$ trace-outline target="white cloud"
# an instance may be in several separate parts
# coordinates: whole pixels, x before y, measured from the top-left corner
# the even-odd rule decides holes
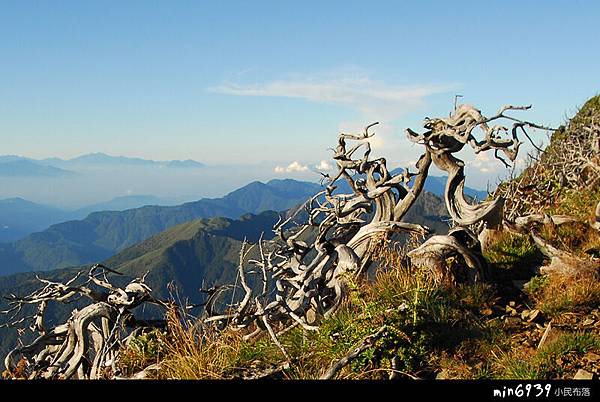
[[[309,170],[308,166],[304,165],[297,161],[292,161],[287,167],[277,166],[273,169],[277,173],[282,173],[301,172],[305,172],[309,171]]]
[[[348,68],[310,76],[303,75],[287,76],[283,78],[264,82],[246,84],[230,82],[208,89],[212,92],[236,96],[273,97],[303,99],[307,101],[344,107],[356,112],[351,121],[340,121],[338,131],[348,133],[363,133],[365,125],[377,121],[381,123],[371,129],[376,135],[368,140],[373,151],[371,158],[379,157],[394,158],[401,154],[401,159],[414,159],[414,156],[406,158],[415,152],[419,156],[421,151],[408,143],[401,127],[397,127],[395,123],[399,118],[426,106],[426,98],[431,95],[450,92],[459,88],[459,84],[434,84],[400,85],[385,82],[374,79],[365,71],[359,68]],[[290,167],[279,166],[275,169],[276,173],[291,172]],[[398,162],[390,158],[389,163],[394,165]],[[316,170],[326,170],[313,165]]]
[[[474,159],[469,165],[475,168],[482,173],[488,173],[493,172],[497,170],[499,166],[496,162],[500,161],[493,161],[490,156],[489,152],[483,152],[476,154]]]
[[[328,171],[333,170],[333,165],[327,161],[325,160],[321,160],[319,164],[315,165],[315,169],[319,171]]]
[[[431,84],[404,86],[392,85],[371,79],[368,74],[358,68],[348,71],[341,71],[313,76],[297,76],[263,83],[247,84],[227,83],[208,89],[213,92],[224,94],[239,96],[282,97],[305,99],[309,101],[344,106],[359,112],[368,119],[392,120],[423,105],[425,97],[433,94],[447,92],[456,88],[456,84],[444,85]]]

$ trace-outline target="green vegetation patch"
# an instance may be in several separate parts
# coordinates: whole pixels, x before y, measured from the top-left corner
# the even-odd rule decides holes
[[[528,271],[533,266],[539,265],[543,260],[541,253],[539,251],[529,236],[519,235],[506,232],[500,232],[491,244],[485,251],[484,256],[487,262],[493,267],[506,270],[507,269],[514,270],[524,269]]]

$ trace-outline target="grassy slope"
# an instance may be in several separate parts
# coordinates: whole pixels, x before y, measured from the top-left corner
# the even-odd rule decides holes
[[[571,321],[571,326],[553,333],[553,339],[540,349],[536,349],[549,317],[543,313],[532,323],[506,313],[504,305],[514,298],[516,310],[522,311],[524,302],[515,291],[508,298],[502,287],[493,285],[461,286],[455,289],[443,289],[435,286],[423,272],[412,272],[401,265],[401,254],[389,251],[383,257],[385,266],[372,283],[355,286],[349,299],[337,314],[323,322],[319,332],[306,332],[296,328],[279,338],[294,362],[279,374],[278,378],[297,379],[317,379],[332,365],[385,324],[385,335],[339,373],[337,378],[352,379],[386,379],[394,371],[402,378],[452,378],[473,379],[496,378],[530,379],[549,378],[572,378],[578,368],[597,370],[589,359],[600,352],[600,334],[595,326],[584,326]],[[182,327],[174,322],[167,336],[143,337],[131,348],[124,352],[122,363],[126,371],[135,372],[135,362],[161,361],[163,366],[157,378],[232,378],[257,369],[265,370],[285,364],[284,356],[267,335],[252,341],[242,341],[239,333],[231,332],[203,334],[208,338],[201,344],[193,326]],[[390,360],[397,356],[398,364],[392,369]]]

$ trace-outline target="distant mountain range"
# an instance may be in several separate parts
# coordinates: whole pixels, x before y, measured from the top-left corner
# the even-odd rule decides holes
[[[52,225],[66,221],[83,219],[91,213],[101,211],[121,211],[148,205],[174,205],[179,203],[174,199],[161,198],[149,195],[132,195],[130,196],[117,197],[111,200],[72,210],[67,210],[29,201],[18,197],[0,200],[0,243],[12,242],[22,238],[32,233],[42,231]]]
[[[138,158],[119,156],[113,156],[102,153],[92,153],[69,159],[52,158],[40,159],[35,159],[12,155],[6,155],[0,156],[0,177],[66,177],[75,175],[78,169],[105,167],[134,166],[161,167],[184,169],[192,169],[201,168],[206,165],[190,159],[186,160],[157,161]]]
[[[264,239],[271,239],[274,235],[271,229],[280,216],[274,211],[266,211],[259,214],[245,214],[238,219],[232,219],[220,217],[193,220],[174,226],[125,249],[109,258],[96,260],[129,277],[134,277],[149,272],[148,282],[161,296],[166,297],[166,284],[173,279],[191,294],[195,293],[202,282],[210,286],[216,283],[225,283],[235,277],[235,271],[238,263],[240,246],[245,237],[249,242],[256,242],[264,232]],[[0,296],[17,290],[17,286],[23,286],[17,293],[26,292],[30,285],[35,285],[35,275],[40,272],[29,272],[0,277]],[[80,267],[51,270],[42,274],[46,278],[63,278]]]
[[[19,198],[0,200],[0,243],[14,242],[28,235],[48,228],[52,225],[68,221],[82,220],[92,213],[106,211],[121,211],[148,206],[170,206],[179,204],[176,198],[167,198],[150,195],[129,195],[115,198],[111,200],[98,203],[74,210],[66,210],[33,202]],[[219,199],[205,199],[199,204],[204,206],[205,211],[193,217],[200,217],[217,216],[218,211],[228,217],[237,217],[246,212],[258,212],[268,210],[275,210],[289,206],[291,201],[295,202],[311,195],[320,189],[319,184],[307,182],[295,182],[291,185],[285,180],[273,180],[268,183],[254,182],[223,197],[223,202]],[[225,205],[227,207],[215,206],[215,213],[209,212],[214,203]]]
[[[66,242],[70,244],[68,251],[76,244],[82,248],[76,255],[86,254],[86,241],[69,240],[80,231],[90,231],[97,237],[90,243],[102,246],[102,250],[91,255],[104,257],[122,247],[130,245],[164,229],[174,224],[182,223],[186,220],[216,216],[236,218],[245,213],[257,213],[267,210],[283,210],[301,202],[322,189],[317,183],[285,180],[272,180],[267,183],[253,182],[220,198],[214,199],[205,199],[171,207],[166,206],[178,204],[175,200],[156,197],[151,195],[134,195],[120,197],[75,210],[64,210],[49,206],[38,204],[18,198],[0,200],[0,255],[8,253],[13,255],[11,261],[21,261],[14,254],[22,255],[26,262],[17,264],[18,269],[2,269],[3,262],[0,260],[0,274],[25,269],[42,269],[41,263],[32,261],[31,248],[39,250],[37,244],[49,242],[54,245],[52,254],[60,255],[49,260],[49,268],[71,264],[76,264],[89,259],[77,257],[69,257],[73,252],[60,251]],[[444,192],[446,177],[429,176],[426,182],[425,190],[442,197]],[[466,187],[465,194],[481,200],[487,196],[486,192]],[[130,233],[123,227],[138,224],[135,234],[119,235],[114,233]],[[342,180],[339,191],[343,192],[350,191],[349,186]],[[91,216],[86,219],[91,213],[113,211]],[[131,209],[140,209],[121,214],[116,213]],[[104,241],[105,236],[114,240]],[[15,242],[11,245],[1,244]]]
[[[178,225],[164,231],[122,251],[102,263],[113,268],[119,272],[132,277],[140,276],[148,272],[148,283],[156,288],[158,296],[168,297],[166,285],[171,280],[189,296],[200,296],[197,289],[204,284],[209,286],[231,282],[235,278],[236,270],[239,260],[239,251],[244,238],[251,242],[257,242],[263,232],[265,239],[271,239],[274,235],[271,229],[280,216],[275,211],[267,211],[260,214],[246,214],[236,220],[221,217],[197,220]]]
[[[34,232],[40,231],[47,228],[53,224],[71,219],[71,213],[54,207],[39,204],[25,200],[21,198],[10,198],[8,199],[0,200],[0,243],[2,243],[16,240]]]
[[[216,217],[237,218],[246,213],[257,213],[267,210],[285,210],[301,203],[320,189],[319,184],[289,180],[272,180],[267,183],[253,182],[219,199],[205,199],[176,206],[149,206],[121,211],[105,211],[92,213],[84,219],[69,221],[53,225],[41,232],[31,234],[15,242],[0,244],[0,275],[33,270],[48,270],[100,261],[113,255],[123,249],[177,224],[201,218]],[[289,191],[293,183],[294,191]]]
[[[156,161],[133,157],[117,156],[113,156],[102,153],[92,153],[66,160],[58,158],[51,158],[40,160],[40,162],[51,166],[64,167],[75,167],[90,166],[94,167],[103,166],[154,166],[176,168],[200,168],[206,165],[190,159],[186,160]]]
[[[204,199],[175,206],[163,206],[151,205],[120,211],[91,212],[85,219],[68,221],[55,224],[42,231],[30,234],[14,242],[0,244],[0,276],[16,272],[48,270],[91,263],[106,259],[124,249],[175,225],[201,218],[215,217],[236,218],[248,213],[258,213],[269,210],[283,211],[300,204],[322,189],[319,184],[287,179],[283,180],[272,180],[266,183],[253,182],[220,198],[214,199]],[[409,216],[411,221],[425,224],[439,230],[448,226],[439,218],[447,214],[442,200],[430,194],[423,196]]]
[[[77,174],[75,172],[52,166],[38,163],[23,159],[24,160],[14,160],[6,162],[0,162],[0,177],[69,177]]]
[[[135,232],[136,225],[145,222],[143,216],[130,216],[114,219],[96,226],[98,234],[109,228],[114,229],[101,239],[93,233],[94,223],[90,221],[70,222],[33,236],[30,243],[22,242],[15,248],[30,249],[26,257],[33,261],[38,258],[36,270],[45,270],[53,258],[66,257],[88,249],[88,254],[83,253],[77,257],[89,258],[87,262],[78,264],[72,263],[66,265],[80,265],[101,262],[124,275],[120,277],[112,276],[116,284],[122,284],[134,277],[138,277],[147,273],[146,281],[152,289],[155,296],[166,299],[170,294],[166,284],[173,283],[182,298],[189,299],[190,303],[199,303],[203,297],[198,288],[207,288],[216,284],[232,283],[235,278],[241,244],[244,238],[255,243],[263,232],[266,239],[273,238],[272,228],[280,214],[271,210],[258,214],[244,214],[238,219],[219,217],[186,221],[148,237],[144,240],[102,258],[107,249],[93,244],[93,242],[108,241],[108,234],[120,230]],[[0,277],[0,295],[15,294],[24,295],[40,287],[35,275],[52,280],[65,281],[81,268],[74,267],[53,270],[45,272],[26,272]],[[441,233],[447,229],[444,203],[440,198],[428,192],[423,192],[407,216],[405,220],[424,224]],[[230,194],[230,201],[236,200],[238,205],[248,205],[248,196],[260,189],[276,193],[275,188],[295,188],[290,193],[304,200],[302,193],[303,183],[285,180],[266,183],[253,183]],[[0,328],[0,357],[15,345],[17,335],[14,329]],[[55,304],[49,306],[49,320],[66,319],[71,309],[80,306],[76,303],[68,308]],[[171,215],[174,222],[182,210],[155,210],[163,219]],[[132,225],[117,229],[118,225],[126,221]],[[6,261],[7,256],[0,251],[0,261]],[[146,225],[150,228],[155,222],[150,218]],[[81,230],[80,225],[89,225],[86,230]],[[6,307],[0,298],[0,309]],[[135,213],[142,213],[146,208],[141,208]],[[91,215],[101,217],[102,212]],[[260,201],[251,203],[260,206]],[[0,316],[0,325],[5,317]],[[291,200],[288,205],[296,202]]]
[[[176,199],[173,199],[158,197],[151,195],[129,195],[127,196],[120,196],[107,201],[97,203],[71,211],[71,216],[70,220],[82,219],[88,216],[90,213],[102,211],[122,211],[130,209],[137,208],[148,205],[177,205]]]

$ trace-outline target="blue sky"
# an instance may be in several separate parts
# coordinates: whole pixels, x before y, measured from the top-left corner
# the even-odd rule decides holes
[[[314,166],[331,155],[325,148],[334,145],[339,130],[356,130],[373,121],[381,121],[375,149],[396,164],[404,165],[418,158],[418,150],[405,139],[403,131],[406,126],[418,130],[424,116],[447,116],[456,93],[464,94],[463,102],[477,105],[486,114],[492,114],[503,104],[533,104],[534,108],[520,116],[548,125],[557,125],[600,88],[600,54],[597,36],[600,3],[596,1],[409,2],[393,1],[254,1],[0,1],[0,154],[16,154],[38,158],[53,156],[70,157],[94,151],[156,159],[194,159],[210,164],[263,164],[275,175],[307,177]],[[479,186],[502,169],[502,164],[483,158],[474,173]]]

